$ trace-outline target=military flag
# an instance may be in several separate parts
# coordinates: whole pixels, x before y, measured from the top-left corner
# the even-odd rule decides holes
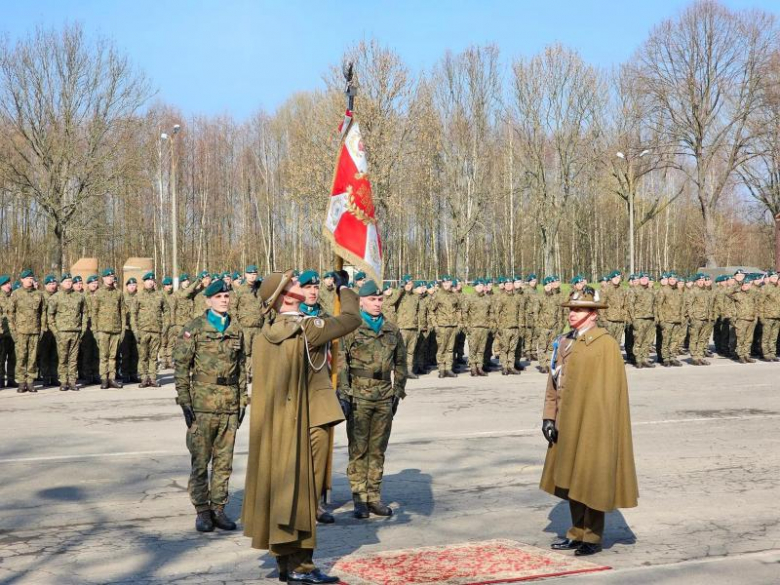
[[[341,138],[325,224],[323,230],[324,234],[332,243],[335,254],[363,270],[381,286],[383,272],[382,251],[368,171],[365,149],[361,137],[359,126],[351,110],[347,108],[344,119],[339,127]]]

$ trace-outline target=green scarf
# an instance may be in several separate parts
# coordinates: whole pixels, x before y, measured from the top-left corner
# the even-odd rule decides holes
[[[384,322],[384,318],[383,314],[378,315],[380,316],[375,317],[369,314],[361,309],[361,315],[364,321],[374,332],[378,334],[381,329]]]

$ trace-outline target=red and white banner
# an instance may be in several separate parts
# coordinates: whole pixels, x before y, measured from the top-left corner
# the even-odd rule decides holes
[[[323,231],[333,245],[335,253],[364,271],[381,287],[383,274],[382,251],[373,202],[371,185],[368,173],[366,155],[358,124],[353,118],[352,112],[348,110],[339,129],[342,135],[342,139],[335,170],[328,210]]]

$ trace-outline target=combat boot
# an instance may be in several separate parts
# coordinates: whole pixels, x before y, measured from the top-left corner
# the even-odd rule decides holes
[[[451,370],[445,370],[444,373],[443,377],[455,378],[459,376]]]
[[[521,363],[520,362],[516,362],[514,366],[514,369],[520,372],[526,371],[525,370],[525,366]]]
[[[27,392],[32,393],[37,393],[38,391],[35,387],[34,383],[28,383],[27,386]]]
[[[649,361],[644,362],[644,363],[643,367],[648,368],[653,368],[655,367],[655,363],[652,362],[648,360]]]
[[[675,367],[682,367],[683,364],[678,360],[676,358],[672,358],[670,361],[671,365]]]
[[[368,507],[366,503],[360,500],[358,496],[353,495],[354,508],[353,512],[353,516],[358,519],[364,519],[369,518],[369,511]]]
[[[147,381],[147,387],[154,387],[158,388],[162,385],[157,381],[156,377],[155,379],[148,378]]]
[[[222,530],[231,531],[236,529],[236,523],[229,518],[225,513],[223,507],[218,507],[212,511],[213,525]]]
[[[23,393],[27,392],[27,387],[26,383],[22,382],[22,383],[18,385],[17,389],[17,393]]]
[[[470,374],[472,377],[476,377],[479,375],[476,367],[472,367],[470,370]]]
[[[505,367],[503,367],[501,372],[503,376],[509,375],[509,370]]]
[[[66,384],[61,384],[59,388],[60,391],[67,391],[69,390],[69,386]]]
[[[522,372],[513,367],[509,367],[508,370],[509,374],[514,375],[520,375],[521,373]]]
[[[211,510],[206,510],[197,513],[196,521],[195,526],[197,531],[202,532],[210,532],[214,531],[215,526]]]
[[[390,507],[385,505],[380,502],[368,502],[368,510],[373,514],[379,516],[388,517],[393,515],[393,511]]]
[[[751,357],[746,357],[747,363],[755,363],[756,361],[755,359]]]
[[[80,391],[81,387],[78,383],[74,383],[69,385],[71,391]]]
[[[420,377],[414,373],[414,370],[409,369],[407,373],[407,379],[417,379]]]
[[[108,378],[102,380],[100,388],[103,389],[108,389],[109,387],[109,383]]]
[[[477,367],[477,370],[478,376],[484,377],[489,375],[485,372],[483,368],[479,367]]]
[[[108,379],[108,387],[111,388],[115,389],[119,389],[123,388],[123,384],[119,382],[114,379]]]

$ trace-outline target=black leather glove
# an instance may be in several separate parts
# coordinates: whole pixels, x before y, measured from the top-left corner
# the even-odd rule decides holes
[[[394,417],[396,413],[399,405],[401,401],[401,399],[398,395],[393,398],[392,407],[392,413]]]
[[[552,447],[552,444],[557,442],[557,438],[558,434],[556,429],[554,420],[548,419],[544,419],[542,426],[542,431],[545,438]]]
[[[335,271],[334,278],[334,284],[336,293],[338,294],[341,288],[348,286],[349,282],[349,274],[345,270]]]
[[[240,428],[241,425],[246,413],[246,407],[241,407],[238,416],[238,427]]]
[[[338,399],[343,412],[345,419],[349,419],[352,414],[352,404],[350,398],[339,395]]]
[[[184,416],[186,425],[189,429],[196,420],[195,414],[191,406],[187,405],[183,405],[181,406]]]

